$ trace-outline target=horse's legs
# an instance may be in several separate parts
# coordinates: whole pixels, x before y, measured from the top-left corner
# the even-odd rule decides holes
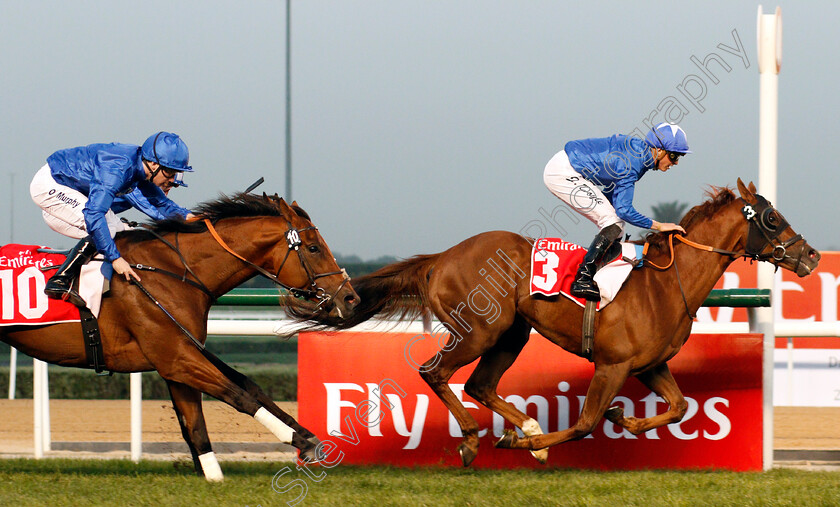
[[[669,405],[669,410],[662,414],[647,418],[624,417],[621,407],[613,407],[606,411],[605,416],[608,420],[625,428],[632,433],[637,435],[654,428],[682,420],[688,405],[669,369],[667,362],[637,376],[640,381],[655,393],[663,398]]]
[[[492,346],[495,340],[480,340],[473,336],[468,340],[455,341],[459,339],[453,334],[444,348],[437,352],[435,356],[424,363],[420,369],[420,375],[440,399],[458,422],[463,436],[463,440],[458,449],[464,466],[468,466],[475,459],[479,445],[478,433],[479,429],[478,424],[454,394],[448,384],[449,380],[457,370],[473,361],[484,353]],[[447,313],[435,311],[436,316],[445,315]],[[479,329],[475,329],[471,332],[474,336],[479,333]],[[446,323],[452,325],[451,321]]]
[[[202,410],[201,399],[201,392],[183,384],[171,381],[167,381],[177,419],[180,425],[183,437],[190,449],[196,472],[205,476],[208,481],[223,481],[223,475],[211,447]]]
[[[501,377],[514,362],[529,339],[530,326],[522,318],[517,318],[512,327],[506,331],[495,345],[481,356],[479,363],[465,385],[465,391],[483,405],[500,415],[513,425],[521,429],[526,436],[544,434],[537,421],[520,411],[513,405],[505,401],[497,394],[496,390]],[[542,463],[546,462],[548,454],[547,448],[531,452],[533,456]]]
[[[181,383],[214,397],[228,404],[238,411],[249,415],[265,426],[283,443],[289,443],[299,449],[309,449],[313,444],[300,435],[265,408],[254,396],[223,374],[198,348],[186,343],[175,353],[169,350],[165,353],[155,350],[144,352],[165,380]]]
[[[611,402],[625,382],[629,374],[630,367],[626,362],[616,364],[596,364],[595,371],[589,386],[582,410],[577,422],[572,428],[542,435],[527,436],[521,439],[512,431],[507,432],[495,445],[501,448],[522,448],[534,450],[552,446],[567,441],[581,439],[593,431]]]
[[[232,368],[205,349],[202,354],[229,379],[251,395],[271,414],[295,431],[292,445],[300,450],[300,459],[311,462],[320,461],[323,457],[316,456],[316,450],[321,441],[310,431],[301,425],[291,416],[282,411],[266,393],[251,379]]]

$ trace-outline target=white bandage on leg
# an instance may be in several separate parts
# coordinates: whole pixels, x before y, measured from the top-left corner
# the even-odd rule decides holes
[[[208,482],[221,482],[224,478],[218,462],[213,451],[198,456],[198,458],[203,470],[205,477]]]
[[[532,418],[530,418],[523,423],[521,428],[523,433],[527,436],[542,435],[543,433],[540,426],[538,422]]]
[[[262,407],[253,415],[254,419],[264,425],[268,429],[283,443],[291,443],[294,430],[272,415],[266,408]]]
[[[538,422],[531,417],[522,424],[521,431],[527,436],[532,436],[544,434]],[[544,448],[539,450],[531,450],[530,453],[541,463],[546,463],[548,456],[548,448]]]

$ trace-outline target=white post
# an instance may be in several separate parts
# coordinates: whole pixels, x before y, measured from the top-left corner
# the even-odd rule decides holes
[[[130,451],[132,461],[136,463],[140,461],[142,453],[142,372],[130,373],[130,398],[131,436]]]
[[[10,366],[9,381],[9,385],[8,400],[15,400],[16,382],[16,375],[17,355],[17,351],[15,347],[11,347],[10,352]]]
[[[759,175],[758,192],[776,205],[777,173],[778,105],[778,78],[781,62],[782,32],[781,9],[777,7],[774,14],[765,14],[759,5],[757,21],[758,63],[760,78],[759,151]],[[774,310],[770,308],[757,308],[755,314],[755,322],[751,322],[750,331],[764,333],[763,362],[763,469],[770,470],[773,464],[773,371],[775,346],[774,323]],[[758,266],[758,288],[774,289],[774,266],[761,262]]]
[[[788,361],[787,364],[787,406],[793,406],[794,394],[794,350],[793,337],[788,337],[787,350]]]
[[[42,428],[43,450],[47,452],[51,451],[51,425],[49,403],[50,399],[49,396],[48,363],[42,361],[42,381],[41,385],[42,393],[41,399],[43,420]]]
[[[35,459],[40,459],[44,455],[42,430],[43,428],[43,406],[41,400],[43,394],[42,389],[43,376],[41,374],[41,370],[43,363],[37,359],[33,359],[33,396],[34,418],[34,455]]]

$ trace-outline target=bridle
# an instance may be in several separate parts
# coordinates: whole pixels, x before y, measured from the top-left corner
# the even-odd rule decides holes
[[[691,314],[682,286],[675,260],[675,255],[673,242],[675,237],[678,241],[699,250],[706,251],[728,256],[733,260],[740,258],[748,258],[754,260],[770,262],[775,265],[777,270],[781,263],[788,259],[795,260],[795,271],[801,266],[804,247],[796,258],[787,254],[787,249],[797,243],[805,240],[801,234],[797,234],[783,242],[778,239],[781,234],[790,227],[785,218],[761,195],[755,193],[756,203],[751,204],[740,198],[744,204],[741,210],[742,214],[749,224],[749,230],[746,244],[743,252],[736,252],[722,249],[694,242],[680,235],[673,234],[669,235],[668,241],[670,253],[670,262],[665,266],[660,266],[646,259],[646,264],[660,271],[665,271],[673,265],[677,274],[678,282],[687,313],[692,319],[696,316]],[[645,258],[650,243],[646,241],[643,252]],[[772,250],[767,253],[763,253],[768,246],[773,246]]]
[[[805,241],[801,234],[797,234],[782,243],[778,238],[783,232],[789,228],[789,224],[786,220],[763,196],[756,194],[756,204],[752,205],[746,202],[741,211],[745,218],[750,224],[750,229],[744,254],[751,259],[770,262],[778,268],[781,263],[787,259],[793,260],[793,257],[787,254],[787,249],[800,241]],[[802,255],[805,249],[801,249],[799,256],[795,260],[797,269],[802,261]],[[761,253],[768,245],[774,247],[770,253]]]
[[[310,300],[315,299],[318,303],[316,307],[319,311],[332,302],[337,293],[351,280],[344,269],[325,273],[316,273],[300,250],[302,245],[301,232],[317,229],[316,225],[302,228],[295,228],[287,218],[288,228],[284,235],[287,242],[288,249],[276,273],[272,273],[242,256],[229,247],[220,236],[209,219],[203,219],[211,235],[222,248],[240,260],[254,268],[258,273],[284,288],[294,297]],[[291,287],[280,280],[279,275],[293,250],[297,253],[299,261],[308,278],[308,285],[303,288]],[[343,281],[331,295],[324,288],[318,285],[317,279],[334,275],[343,275]]]

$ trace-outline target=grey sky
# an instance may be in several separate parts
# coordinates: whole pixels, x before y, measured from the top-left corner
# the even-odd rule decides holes
[[[736,178],[758,179],[758,81],[755,28],[757,3],[744,1],[676,2],[672,1],[608,2],[510,1],[292,0],[293,197],[308,211],[334,251],[367,258],[437,252],[477,233],[492,229],[521,230],[561,203],[542,184],[543,166],[568,140],[631,132],[670,95],[689,109],[681,122],[694,152],[668,173],[649,173],[638,183],[634,205],[646,215],[657,202],[677,200],[698,204],[707,185],[734,185]],[[262,175],[268,180],[260,189],[284,194],[285,2],[145,1],[0,1],[0,115],[4,124],[0,147],[0,241],[69,246],[72,241],[49,231],[28,194],[29,181],[48,155],[57,149],[98,142],[118,141],[139,144],[157,129],[178,132],[188,143],[196,173],[187,176],[189,188],[174,191],[171,197],[184,206],[242,189]],[[835,55],[840,2],[781,2],[784,20],[784,55],[780,78],[778,207],[817,249],[839,248],[834,147],[838,128],[840,61]],[[707,90],[698,110],[676,89],[690,74],[702,78]],[[568,239],[587,244],[596,231],[594,225],[562,219]],[[708,64],[720,83],[714,84],[690,61],[715,52],[731,69]],[[717,46],[737,47],[736,33],[750,64]],[[778,4],[764,4],[767,13]]]

